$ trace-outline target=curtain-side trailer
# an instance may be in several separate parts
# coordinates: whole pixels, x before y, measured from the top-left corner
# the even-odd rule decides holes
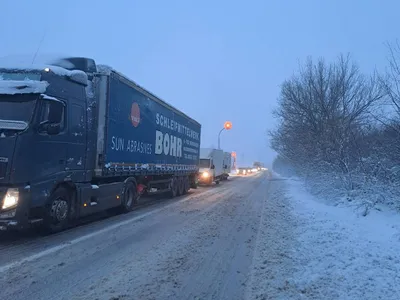
[[[118,207],[126,213],[133,208],[141,194],[167,192],[172,197],[185,194],[189,189],[197,187],[201,127],[199,123],[137,84],[125,76],[105,66],[97,66],[94,60],[85,58],[65,58],[38,66],[0,66],[0,229],[24,228],[38,221],[53,232],[63,229],[74,219],[108,209]]]

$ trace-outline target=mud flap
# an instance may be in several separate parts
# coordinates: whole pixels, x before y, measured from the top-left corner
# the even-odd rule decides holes
[[[140,197],[143,195],[146,190],[146,186],[142,184],[137,184],[137,193],[136,202],[139,201]]]

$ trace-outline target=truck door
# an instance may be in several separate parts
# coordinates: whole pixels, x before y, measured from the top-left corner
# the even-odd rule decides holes
[[[37,135],[34,143],[32,143],[31,148],[25,150],[33,152],[33,163],[36,177],[46,180],[50,178],[53,175],[65,171],[67,144],[65,103],[61,100],[59,101],[42,99],[40,103],[39,109]]]
[[[86,156],[86,124],[85,111],[83,106],[79,102],[75,102],[71,101],[69,108],[69,132],[68,130],[69,140],[67,154],[67,167],[66,165],[68,171],[74,171],[73,174],[74,180],[81,181],[84,177],[85,164]]]

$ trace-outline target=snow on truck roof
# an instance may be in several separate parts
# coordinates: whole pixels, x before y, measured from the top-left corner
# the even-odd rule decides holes
[[[35,72],[50,71],[57,75],[63,76],[67,76],[73,80],[85,85],[88,85],[88,75],[83,71],[78,69],[71,60],[72,56],[48,55],[42,55],[34,59],[30,56],[17,55],[15,56],[0,57],[0,69],[20,70],[26,72]],[[94,60],[85,58],[77,58],[91,62],[90,71],[94,71],[100,74],[109,75],[114,73],[128,81],[135,88],[163,106],[176,112],[201,127],[201,124],[178,109],[138,84],[127,76],[104,64],[95,64]],[[33,65],[32,61],[37,62]]]
[[[13,95],[17,94],[36,93],[44,93],[46,90],[49,84],[45,81],[27,80],[21,81],[13,80],[0,80],[0,94],[4,94]],[[1,75],[0,78],[1,79]]]
[[[83,71],[79,70],[73,70],[74,66],[72,63],[67,60],[66,61],[67,57],[63,57],[54,55],[43,55],[38,57],[33,60],[31,56],[21,55],[11,55],[11,56],[0,57],[0,69],[7,69],[15,71],[30,72],[41,72],[45,71],[53,73],[60,76],[66,76],[73,80],[82,84],[87,85],[88,78],[87,74]]]
[[[84,85],[87,85],[88,78],[86,73],[82,71],[78,70],[68,70],[58,66],[50,65],[52,64],[36,65],[13,64],[4,64],[0,63],[0,69],[6,69],[18,71],[29,72],[40,72],[44,71],[53,73],[60,76],[66,76]]]
[[[114,73],[128,81],[137,89],[151,98],[155,101],[164,106],[175,111],[184,117],[190,120],[195,123],[201,127],[200,123],[178,109],[172,105],[165,101],[160,98],[153,93],[149,91],[145,88],[141,86],[133,80],[128,77],[120,72],[114,69],[110,66],[103,64],[99,64],[98,63],[97,68],[98,73],[103,74],[108,76],[112,73]]]

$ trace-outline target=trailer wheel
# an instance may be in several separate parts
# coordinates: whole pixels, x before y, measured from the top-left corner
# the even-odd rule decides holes
[[[132,181],[129,181],[125,183],[125,185],[123,193],[123,197],[121,205],[121,209],[123,213],[127,213],[131,211],[136,203],[137,193],[136,187],[136,183]]]
[[[183,185],[185,185],[184,181],[184,177],[182,175],[180,178],[179,176],[178,183],[178,195],[180,196],[184,194],[184,190],[185,186]]]
[[[189,178],[190,177],[186,176],[184,178],[184,187],[183,194],[185,194],[189,191],[190,187],[190,183]]]
[[[71,207],[71,192],[68,188],[61,186],[56,189],[51,195],[45,209],[44,221],[43,226],[45,233],[55,233],[64,230],[68,227],[70,219]]]
[[[197,177],[194,176],[190,178],[189,181],[189,187],[195,189],[199,188],[198,187],[198,181]]]
[[[172,198],[176,197],[178,192],[178,181],[177,177],[173,177],[171,180],[170,186],[169,197]]]

